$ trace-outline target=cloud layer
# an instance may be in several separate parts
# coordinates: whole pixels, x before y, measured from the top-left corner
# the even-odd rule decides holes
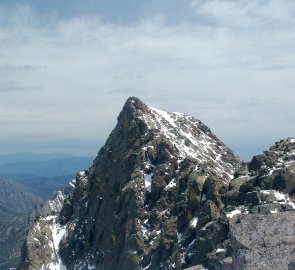
[[[251,1],[182,1],[182,15],[173,20],[173,12],[178,15],[180,1],[172,1],[166,13],[163,3],[168,7],[168,0],[150,6],[144,1],[145,6],[136,6],[122,14],[122,21],[118,21],[118,14],[106,17],[104,12],[93,14],[90,10],[95,1],[89,1],[89,13],[78,14],[74,12],[63,18],[49,9],[41,12],[39,6],[8,5],[0,7],[0,122],[1,126],[0,147],[3,152],[28,151],[54,151],[84,154],[95,154],[116,122],[116,117],[127,97],[132,95],[140,97],[148,104],[170,111],[183,111],[195,116],[210,126],[213,131],[242,157],[246,158],[268,147],[276,140],[295,135],[295,128],[292,123],[295,113],[294,71],[295,55],[295,3],[287,0]]]

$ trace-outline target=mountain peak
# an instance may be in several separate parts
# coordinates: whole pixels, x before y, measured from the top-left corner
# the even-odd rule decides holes
[[[199,264],[210,269],[240,269],[241,267],[255,269],[261,265],[287,270],[294,246],[285,232],[294,222],[295,205],[289,196],[273,189],[293,194],[295,189],[294,179],[295,163],[293,138],[278,142],[273,149],[253,158],[250,164],[244,163],[240,167],[240,162],[231,151],[211,131],[208,127],[195,117],[180,113],[165,112],[147,105],[137,98],[131,97],[126,102],[118,118],[118,122],[90,168],[78,174],[71,184],[74,188],[72,193],[63,200],[62,196],[56,197],[57,201],[51,201],[44,214],[37,219],[29,233],[23,251],[23,257],[20,269],[89,269],[122,270],[137,269],[141,270],[182,269]],[[261,246],[262,241],[268,243],[274,252],[271,256],[257,256],[265,253],[265,246]],[[244,246],[255,246],[255,249],[247,250],[247,257],[251,261],[246,262]],[[286,235],[286,238],[276,237],[268,233],[269,229],[279,235]],[[230,180],[233,172],[238,168],[235,179]],[[255,238],[247,239],[254,234]],[[287,256],[280,257],[283,252]]]
[[[232,151],[218,139],[206,125],[194,117],[184,113],[163,111],[145,104],[138,98],[130,96],[127,100],[118,118],[118,123],[106,144],[109,150],[117,143],[119,137],[121,142],[125,139],[129,142],[132,140],[132,144],[143,147],[161,142],[164,142],[170,146],[169,155],[173,157],[178,163],[188,157],[197,160],[200,165],[205,163],[209,171],[222,175],[226,180],[232,178],[234,172],[239,163]]]
[[[123,107],[123,111],[125,110],[134,111],[132,112],[139,111],[143,110],[147,108],[147,105],[138,98],[136,97],[129,97],[126,101]]]
[[[52,228],[53,234],[51,242],[62,237],[54,234],[58,230],[67,232],[58,246],[61,259],[53,263],[59,264],[63,263],[70,269],[161,269],[157,266],[164,264],[166,269],[174,269],[173,265],[179,269],[187,263],[179,258],[191,255],[199,213],[197,211],[214,190],[218,191],[227,185],[234,171],[239,166],[239,161],[231,151],[211,131],[208,127],[199,120],[186,114],[166,112],[147,105],[137,98],[131,97],[126,102],[118,118],[117,124],[98,154],[92,166],[87,170],[76,177],[74,190],[65,203],[59,215],[48,221],[47,227],[53,222],[60,225]],[[185,248],[177,243],[183,233]],[[52,254],[48,254],[44,261],[51,261]],[[219,196],[215,203],[222,206]],[[34,269],[41,269],[43,265],[39,265]],[[170,254],[174,245],[175,253]],[[207,178],[209,183],[204,185]],[[59,258],[57,253],[54,257]]]
[[[130,97],[126,100],[125,106],[127,104],[141,104],[145,105],[138,97],[132,96]]]

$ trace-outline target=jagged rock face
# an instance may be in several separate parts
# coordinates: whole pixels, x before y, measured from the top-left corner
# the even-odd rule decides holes
[[[75,186],[72,194],[66,197],[59,207],[44,207],[44,213],[35,223],[31,230],[37,227],[43,238],[48,239],[44,247],[52,247],[52,253],[45,256],[29,254],[31,242],[38,233],[32,233],[24,248],[25,261],[19,269],[34,269],[37,261],[39,269],[99,269],[103,270],[156,269],[183,269],[195,265],[195,269],[248,269],[241,256],[243,250],[237,247],[233,239],[239,239],[235,236],[239,231],[239,219],[244,215],[261,215],[265,217],[280,212],[286,215],[294,209],[295,205],[289,196],[280,192],[293,194],[294,139],[289,139],[278,143],[263,155],[254,157],[250,163],[240,162],[228,148],[200,121],[190,116],[179,113],[167,113],[148,106],[136,98],[129,98],[119,116],[117,124],[89,169],[79,173],[71,184]],[[270,180],[274,175],[280,175],[278,180]]]
[[[295,138],[287,138],[289,139],[279,141],[267,151],[260,155],[254,156],[252,160],[248,163],[243,163],[240,169],[235,173],[236,177],[231,181],[229,191],[225,196],[225,200],[227,204],[240,205],[244,204],[247,205],[257,205],[261,200],[261,190],[275,190],[293,195],[295,191]]]
[[[69,269],[86,269],[91,265],[98,269],[154,269],[177,268],[188,265],[195,248],[193,244],[197,222],[197,210],[201,203],[201,195],[205,178],[209,175],[215,176],[220,175],[223,185],[227,183],[239,162],[230,150],[214,136],[204,124],[190,116],[184,114],[163,112],[147,106],[135,98],[131,98],[126,103],[118,118],[118,123],[105,144],[98,154],[91,169],[85,172],[88,176],[89,181],[81,190],[77,187],[69,203],[73,206],[73,215],[69,218],[65,218],[61,214],[61,219],[70,220],[72,230],[61,249],[61,256]],[[75,202],[79,204],[76,208]]]
[[[233,259],[232,269],[245,269],[249,270],[260,269],[295,269],[294,238],[294,229],[295,205],[293,200],[288,196],[294,194],[294,188],[295,176],[294,172],[295,160],[295,139],[290,138],[279,141],[267,151],[260,155],[256,156],[248,163],[243,163],[240,168],[235,174],[236,178],[232,180],[229,186],[229,190],[223,195],[223,200],[225,204],[225,212],[229,220],[230,249],[233,251],[231,255]]]
[[[218,178],[218,184],[208,183],[205,188],[208,197],[214,201],[206,207],[205,223],[211,218],[220,216],[220,209],[223,205],[220,199],[219,191],[225,189],[239,162],[234,155],[202,122],[188,115],[177,113],[168,113],[149,107],[136,98],[129,98],[119,116],[117,125],[110,135],[105,145],[99,152],[91,168],[77,175],[74,192],[65,201],[58,217],[59,226],[66,229],[66,233],[59,245],[59,253],[63,264],[69,269],[130,269],[178,269],[191,265],[197,246],[196,239],[199,211],[204,203],[203,187],[206,179],[210,176],[211,182]]]
[[[291,195],[295,192],[295,138],[289,138],[286,140],[281,140],[271,147],[269,151],[265,151],[264,154],[256,156],[253,158],[249,165],[249,169],[260,176],[256,178],[259,186],[263,189],[275,189]]]
[[[64,234],[65,230],[57,221],[57,217],[63,206],[64,198],[65,200],[64,194],[59,190],[50,201],[45,202],[41,209],[39,209],[37,214],[38,216],[35,222],[29,231],[26,237],[25,245],[23,247],[21,261],[18,269],[58,269],[61,262],[58,253],[58,245],[60,240]]]

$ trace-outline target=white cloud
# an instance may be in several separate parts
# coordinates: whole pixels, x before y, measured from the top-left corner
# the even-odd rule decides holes
[[[191,5],[195,10],[198,15],[203,15],[209,20],[217,25],[242,30],[240,29],[254,28],[256,32],[260,28],[279,28],[283,26],[286,27],[294,27],[294,20],[295,9],[294,2],[290,0],[263,0],[259,1],[251,0],[193,0]]]
[[[295,38],[293,13],[295,5],[290,1],[248,1],[193,1],[192,7],[196,13],[196,18],[190,22],[166,24],[164,14],[135,23],[123,25],[102,21],[100,17],[86,16],[69,19],[57,19],[47,14],[40,14],[27,7],[19,7],[13,10],[0,9],[0,14],[6,14],[7,20],[0,25],[0,104],[1,108],[0,123],[5,130],[0,137],[0,147],[6,151],[17,151],[14,141],[23,141],[18,145],[41,151],[69,151],[69,146],[64,146],[67,139],[72,142],[72,150],[82,152],[85,145],[84,153],[95,153],[115,124],[116,118],[126,98],[131,95],[139,96],[146,102],[167,110],[184,111],[196,116],[210,126],[215,133],[242,155],[248,155],[245,144],[251,152],[261,150],[277,139],[294,135],[295,129],[290,123],[295,111],[293,104],[295,100],[294,86]],[[12,91],[17,89],[27,90],[31,88],[35,91]],[[3,86],[11,85],[10,92]],[[52,148],[46,150],[46,144]],[[94,144],[86,144],[86,140]],[[55,150],[52,143],[56,142]]]

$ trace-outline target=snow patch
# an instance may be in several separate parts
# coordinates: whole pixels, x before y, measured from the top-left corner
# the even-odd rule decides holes
[[[74,179],[68,184],[73,188],[75,188],[76,184],[76,179]]]
[[[278,191],[274,190],[261,190],[261,193],[269,195],[269,194],[273,194],[276,200],[276,201],[273,202],[277,202],[281,204],[282,205],[288,205],[292,207],[292,209],[295,209],[295,204],[290,198],[288,195]]]
[[[198,220],[197,216],[196,218],[195,216],[190,222],[189,226],[195,228],[196,228]]]
[[[174,177],[164,189],[166,190],[170,189],[174,187],[176,187],[177,183],[176,185],[176,180]]]
[[[147,173],[144,173],[145,186],[148,192],[151,192],[151,187],[153,175],[153,173],[151,172]],[[145,145],[143,148],[145,152],[146,160],[147,158],[146,162],[145,167],[147,170],[151,170],[153,166],[150,159],[148,155],[148,145]]]
[[[285,201],[286,199],[286,195],[282,193],[278,192],[274,192],[274,194],[275,198],[279,201]]]
[[[145,220],[143,224],[141,226],[141,230],[143,234],[144,238],[148,238],[150,236],[151,232],[151,227],[149,223],[148,224],[148,220]]]
[[[143,268],[142,270],[148,270],[151,265],[151,262],[150,264]]]
[[[150,174],[144,174],[145,182],[145,186],[148,191],[151,192],[152,177],[154,175]]]
[[[48,202],[51,212],[55,213],[59,212],[62,208],[63,204],[65,198],[63,193],[61,192],[63,191],[57,191],[57,192],[53,198],[53,199],[48,201]]]
[[[181,241],[183,233],[182,235],[182,233],[178,233],[177,231],[177,238],[178,242]]]
[[[241,210],[240,209],[236,209],[232,211],[226,214],[226,215],[228,218],[232,218],[236,215],[241,214]]]
[[[54,218],[54,223],[50,226],[48,227],[50,228],[52,232],[53,244],[54,252],[54,256],[56,259],[49,264],[48,268],[51,270],[67,270],[66,266],[64,265],[63,264],[60,257],[58,253],[59,249],[59,245],[62,238],[66,233],[66,226],[61,226],[57,223],[55,219]]]

